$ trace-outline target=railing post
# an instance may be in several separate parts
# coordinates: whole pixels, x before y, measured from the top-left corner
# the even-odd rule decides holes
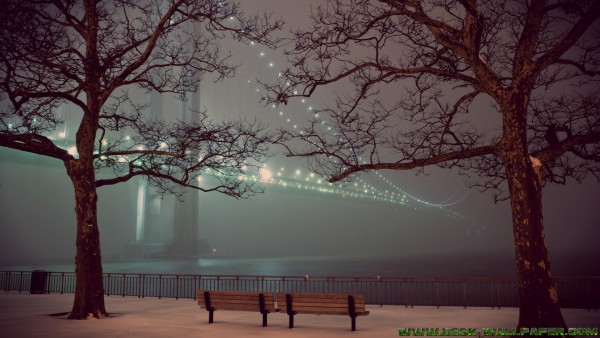
[[[464,309],[468,308],[467,307],[467,303],[466,290],[466,280],[463,280],[463,299]]]
[[[495,308],[494,303],[494,292],[493,283],[493,279],[494,278],[490,277],[490,292],[491,298],[490,303],[493,310]]]
[[[501,282],[497,281],[496,286],[497,286],[496,291],[497,289],[497,296],[496,298],[498,302],[498,309],[500,309],[500,283]]]
[[[5,274],[5,280],[4,287],[4,291],[7,292],[9,291],[9,279],[10,271],[7,271]]]
[[[22,289],[22,283],[23,275],[23,271],[20,272],[19,285],[19,293],[21,293]]]
[[[587,303],[587,310],[588,312],[591,311],[592,304],[591,283],[591,279],[588,275],[584,280],[585,286],[585,294],[584,303]]]
[[[110,296],[110,289],[111,279],[111,275],[109,272],[107,275],[107,284],[105,292],[107,296]]]
[[[307,292],[307,285],[309,276],[307,275],[305,275],[304,278],[304,282],[303,286],[304,290],[302,291]]]
[[[159,275],[159,293],[158,298],[161,299],[162,297],[162,275],[163,274]]]
[[[590,282],[591,288],[590,286],[591,291],[590,296],[590,301],[593,302],[591,308],[593,308],[595,312],[599,310],[598,309],[600,304],[600,277],[593,278],[589,275]]]
[[[381,284],[382,281],[381,276],[377,276],[377,281],[375,289],[375,298],[378,302],[381,307],[383,305],[381,300],[379,296],[379,291]]]
[[[178,299],[179,297],[179,275],[177,275],[176,278],[176,293],[175,298]]]
[[[61,296],[64,292],[64,272],[62,272],[61,275],[61,286],[60,290]]]
[[[199,289],[199,277],[198,275],[194,275],[193,277],[193,281],[192,294],[193,300],[196,300],[196,290]]]
[[[126,276],[124,273],[122,276],[123,279],[122,284],[122,297],[125,297],[126,281]]]
[[[439,310],[440,304],[440,285],[439,280],[436,286],[436,297],[437,307]]]
[[[46,272],[45,277],[44,275],[45,281],[44,279],[45,284],[44,284],[45,286],[42,293],[44,293],[48,294],[52,288],[51,281],[51,272]]]
[[[402,298],[403,298],[405,305],[406,308],[408,308],[409,300],[408,291],[410,284],[410,279],[404,278],[404,279],[400,281],[401,285]],[[413,287],[414,289],[414,281],[412,281]],[[413,297],[414,299],[414,294]]]

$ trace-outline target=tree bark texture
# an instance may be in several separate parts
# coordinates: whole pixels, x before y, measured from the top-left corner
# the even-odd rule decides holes
[[[527,104],[513,105],[504,114],[504,133],[497,153],[503,161],[509,190],[512,210],[513,232],[514,236],[519,298],[519,317],[518,328],[547,327],[566,327],[559,305],[556,287],[552,277],[547,248],[544,235],[542,204],[542,183],[540,171],[536,172],[533,167],[528,152],[525,123],[525,111]]]
[[[93,154],[96,131],[98,127],[98,114],[100,105],[93,95],[87,94],[89,111],[84,115],[76,136],[76,141],[79,157],[65,162],[66,169],[74,187],[76,205],[75,209],[77,222],[76,253],[75,262],[76,283],[74,303],[68,319],[86,319],[91,317],[100,318],[107,317],[108,313],[105,309],[102,265],[101,256],[100,238],[97,217],[97,192]]]
[[[90,317],[101,318],[109,316],[105,309],[104,298],[103,277],[101,257],[100,240],[97,218],[97,199],[94,168],[84,164],[86,162],[79,160],[72,160],[66,164],[68,174],[73,183],[76,203],[75,209],[77,222],[76,249],[75,265],[76,283],[73,307],[68,319],[86,319]]]

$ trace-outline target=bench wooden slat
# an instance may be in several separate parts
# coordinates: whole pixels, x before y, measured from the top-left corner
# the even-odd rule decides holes
[[[209,312],[209,323],[213,323],[213,312],[219,310],[256,311],[263,313],[263,326],[267,326],[267,314],[272,312],[285,311],[289,317],[289,327],[293,329],[293,319],[296,314],[348,315],[351,319],[351,329],[355,331],[357,316],[366,316],[370,312],[365,310],[364,294],[345,294],[333,293],[329,294],[309,293],[277,293],[277,305],[273,293],[230,291],[209,291],[197,290],[197,296],[198,304]],[[288,304],[287,297],[292,301]]]
[[[310,298],[294,297],[294,301],[295,300],[299,302],[308,302],[318,304],[347,304],[348,300],[348,296],[352,296],[347,294],[346,298],[342,299],[320,299]],[[356,305],[361,305],[359,304],[365,305],[365,304],[364,300],[360,300],[354,299],[355,306]]]
[[[294,307],[299,306],[309,307],[322,308],[338,308],[347,309],[348,307],[348,303],[347,299],[344,303],[318,303],[310,301],[311,302],[303,302],[294,298],[293,303]]]
[[[348,295],[352,295],[356,298],[361,298],[365,299],[363,294],[358,294],[336,293],[295,293],[279,292],[278,295],[283,294],[291,294],[297,297],[309,298],[328,299],[346,299]]]
[[[283,293],[279,292],[281,293],[277,293],[277,300],[284,299],[286,294],[290,294],[294,296],[294,299],[312,299],[321,301],[336,300],[341,300],[346,301],[348,296],[353,296],[356,302],[360,302],[358,301],[364,302],[364,295],[360,294],[329,294],[307,293]]]
[[[345,313],[341,313],[337,311],[327,311],[325,310],[317,312],[319,313],[312,311],[304,311],[300,310],[296,311],[295,309],[294,313],[297,314],[308,314],[327,315],[349,315],[347,311]],[[367,311],[363,311],[365,312],[356,312],[355,314],[358,316],[366,316],[371,312]]]
[[[211,291],[197,290],[196,294],[199,306],[205,309],[209,312],[209,324],[213,322],[213,317],[214,311],[221,310],[248,311],[253,311],[260,312],[263,317],[263,327],[267,326],[267,313],[276,312],[279,310],[275,307],[273,293],[250,292],[230,291]]]
[[[260,294],[255,294],[243,296],[237,295],[230,296],[221,294],[213,295],[211,292],[211,300],[246,300],[251,301],[256,300],[259,295]],[[269,298],[273,299],[273,296],[271,296],[267,294],[262,295],[266,298],[265,299]]]
[[[249,296],[258,295],[262,293],[266,294],[262,292],[244,291],[232,291],[212,290],[197,290],[197,294],[202,293],[206,291],[210,292],[211,296],[213,295],[218,296],[218,295],[229,296]],[[267,296],[270,293],[266,293]]]
[[[300,306],[306,307],[323,308],[333,308],[348,309],[348,300],[344,303],[324,303],[306,302],[302,302],[298,300],[294,299],[293,304],[294,308]],[[356,310],[365,309],[366,306],[363,304],[355,304],[354,307]],[[287,306],[287,303],[278,303],[278,307],[282,309]]]
[[[294,306],[293,309],[293,313],[314,314],[323,314],[327,313],[327,314],[350,315],[350,313],[347,309],[335,308],[318,308],[310,307]],[[355,310],[355,313],[362,313],[367,312],[366,310]]]
[[[327,300],[320,300],[312,298],[305,298],[297,296],[294,293],[293,296],[294,308],[298,306],[325,307],[338,307],[346,309],[348,308],[348,294],[345,298],[332,301],[331,299]],[[285,294],[278,294],[277,302],[280,309],[285,308],[286,304]],[[364,309],[366,305],[365,305],[364,301],[360,302],[355,300],[355,309],[359,310]]]
[[[338,315],[348,315],[351,319],[351,328],[354,332],[356,328],[356,316],[367,316],[370,312],[365,310],[366,307],[363,294],[327,294],[305,293],[277,293],[277,304],[280,311],[286,311],[289,317],[289,328],[293,328],[294,318],[295,314],[315,314]],[[288,303],[288,296],[290,301]]]
[[[217,306],[213,307],[214,311],[221,310],[243,311],[253,311],[260,312],[259,306],[257,305],[249,305],[251,304],[246,305],[242,304],[235,305],[233,304],[229,304],[231,305]],[[201,308],[205,309],[206,307],[205,306],[201,306]]]
[[[218,304],[224,304],[222,305],[231,304],[253,304],[258,305],[258,300],[253,300],[245,299],[241,300],[233,299],[213,299],[211,296],[211,305],[215,306]],[[265,302],[268,302],[268,299],[265,299]],[[200,303],[204,304],[204,300]]]

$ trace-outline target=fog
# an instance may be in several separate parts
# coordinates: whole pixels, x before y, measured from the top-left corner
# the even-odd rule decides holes
[[[489,253],[513,254],[512,228],[508,203],[493,204],[491,195],[472,191],[453,208],[465,218],[453,218],[437,210],[416,210],[383,202],[354,198],[344,198],[311,191],[280,188],[266,185],[264,193],[247,199],[238,200],[216,193],[200,193],[197,207],[200,236],[221,253],[242,256],[311,256],[316,255],[387,256],[412,256],[456,253],[475,255]],[[75,251],[75,227],[74,200],[70,183],[60,162],[0,148],[0,223],[2,234],[0,238],[0,266],[73,262]],[[546,235],[551,257],[588,253],[590,262],[600,253],[597,247],[599,213],[597,206],[599,196],[597,182],[582,185],[578,184],[546,188],[544,198]],[[122,256],[124,247],[135,240],[136,194],[135,183],[122,184],[99,189],[99,220],[103,255],[108,259]],[[444,200],[462,186],[461,179],[441,170],[425,177],[411,174],[385,173],[407,191],[432,200]]]
[[[413,172],[381,172],[384,177],[405,192],[432,203],[454,202],[443,210],[435,208],[413,208],[384,202],[267,185],[264,193],[247,199],[238,200],[216,193],[199,193],[196,209],[199,237],[219,253],[240,256],[304,256],[319,255],[410,256],[448,254],[478,255],[488,253],[511,255],[514,250],[509,202],[494,204],[491,193],[467,189],[462,177],[450,171],[433,168],[425,175],[416,176]],[[73,262],[75,253],[75,219],[73,190],[63,165],[57,161],[0,147],[0,266]],[[551,260],[578,255],[591,262],[599,256],[600,220],[600,186],[596,181],[586,180],[583,185],[572,181],[565,186],[546,187],[544,191],[544,213],[546,234]],[[247,88],[248,79],[265,76],[268,59],[259,57],[259,50],[228,43],[224,46],[235,51],[235,57],[244,61],[237,78],[214,85],[208,78],[203,82],[199,93],[201,104],[213,118],[234,118],[238,116],[253,115],[275,127],[288,125],[286,120],[258,103],[259,95],[252,94],[256,85]],[[99,189],[98,213],[103,256],[108,260],[115,258],[123,259],[124,248],[136,240],[136,209],[138,180]],[[269,10],[285,17],[291,27],[302,25],[301,19],[307,17],[310,6],[321,1],[296,1],[254,0],[249,10]],[[305,171],[303,159],[287,159],[280,153],[268,162],[269,167]],[[360,176],[361,180],[381,190],[392,189],[390,185],[371,172]],[[72,135],[77,118],[74,112],[67,121]],[[264,49],[277,65],[282,63],[282,57]],[[164,196],[164,206],[178,203],[173,196]],[[162,238],[169,239],[169,224],[164,224]],[[313,98],[316,104],[332,97]],[[188,192],[183,198],[189,200],[190,195],[199,192]],[[297,120],[302,122],[302,116],[292,115]],[[449,212],[459,213],[460,217],[453,217]],[[165,208],[165,212],[173,213],[173,209]]]

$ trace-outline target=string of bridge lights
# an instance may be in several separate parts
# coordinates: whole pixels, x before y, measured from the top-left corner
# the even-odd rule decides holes
[[[241,175],[237,179],[251,181],[283,188],[292,188],[317,192],[334,195],[344,198],[352,198],[365,199],[389,203],[417,209],[437,209],[453,217],[464,218],[461,214],[446,208],[460,202],[465,198],[466,194],[454,201],[437,204],[419,198],[403,190],[379,172],[370,173],[388,185],[389,189],[384,191],[380,190],[359,177],[355,177],[355,182],[344,186],[327,182],[313,173],[304,174],[299,169],[288,175],[283,166],[274,174],[266,164],[255,174]],[[57,139],[66,141],[64,148],[73,156],[77,155],[76,147],[67,145],[66,128],[55,135],[49,139]],[[301,129],[283,109],[278,111],[277,115],[296,130]],[[327,132],[334,133],[334,128],[323,120],[322,124]],[[267,70],[276,71],[275,62],[266,62]],[[267,56],[265,52],[261,50],[257,54],[260,60],[264,60]],[[118,161],[124,163],[130,160],[125,156],[119,156]],[[307,112],[314,112],[313,107],[309,103]],[[299,100],[304,105],[308,104],[307,99],[303,98]],[[257,87],[255,91],[260,95],[262,88]],[[198,176],[198,183],[202,182],[204,176]],[[131,136],[125,136],[125,141],[131,141]],[[252,85],[254,81],[247,79],[248,85]],[[255,43],[250,41],[249,46],[254,47]],[[143,150],[143,146],[137,146],[136,149]],[[278,71],[276,76],[281,77],[282,73]],[[166,146],[164,142],[160,145],[161,149]],[[271,107],[275,110],[277,107],[274,103]],[[210,175],[210,170],[203,172]],[[299,130],[299,134],[303,134],[303,130]],[[318,111],[314,116],[319,117]],[[212,175],[219,175],[217,172]],[[105,145],[107,140],[103,140]]]
[[[285,168],[281,168],[281,170],[276,173],[277,179],[273,178],[271,172],[266,166],[259,171],[259,176],[253,175],[248,179],[256,180],[268,184],[276,184],[284,187],[291,186],[300,189],[305,189],[336,194],[343,197],[366,198],[406,206],[411,205],[415,209],[419,207],[432,208],[442,210],[454,217],[464,218],[465,217],[454,211],[445,209],[460,202],[466,198],[468,191],[460,197],[453,201],[455,194],[442,203],[432,203],[417,197],[407,192],[400,188],[379,172],[371,172],[390,187],[390,190],[381,191],[359,177],[355,177],[357,182],[345,187],[328,183],[326,187],[322,186],[323,182],[321,178],[315,178],[315,173],[309,173],[303,182],[297,179],[301,172],[300,170],[295,170],[294,181],[281,178]],[[283,119],[296,130],[300,129],[296,123],[292,120],[291,115],[282,110],[278,110],[277,116]],[[266,65],[268,70],[275,71],[275,63],[271,61],[261,62]],[[321,120],[321,123],[327,132],[334,132],[332,126]],[[299,99],[302,104],[309,104],[306,110],[313,113],[313,108],[305,98]],[[263,59],[268,55],[260,49],[257,53],[259,60]],[[282,77],[282,71],[277,71],[277,78]],[[259,94],[261,93],[261,88],[257,87],[255,91]],[[257,44],[250,42],[248,46],[253,47]],[[252,85],[252,80],[248,79],[247,83]],[[272,103],[271,108],[276,109],[276,105]],[[313,115],[318,118],[318,112]],[[298,130],[301,135],[305,132]],[[294,95],[299,94],[295,90]],[[305,183],[317,183],[311,185]],[[335,132],[332,136],[336,136]]]

